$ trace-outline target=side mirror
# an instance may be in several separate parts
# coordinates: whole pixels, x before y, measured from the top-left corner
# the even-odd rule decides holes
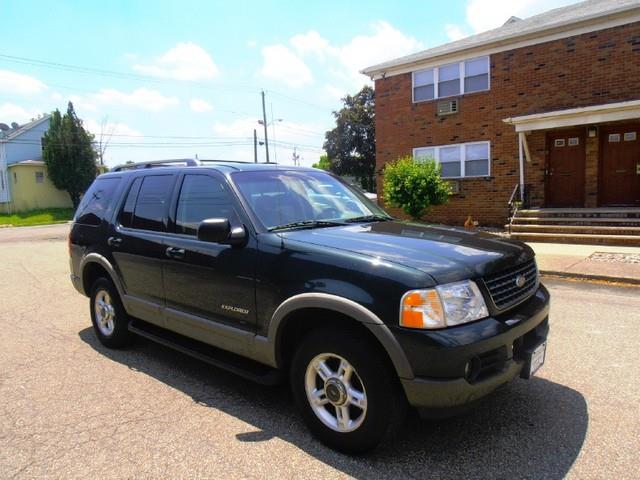
[[[229,220],[225,218],[210,218],[202,221],[199,225],[197,231],[197,236],[198,240],[207,242],[232,245],[242,245],[246,240],[246,230],[242,226],[231,229]]]

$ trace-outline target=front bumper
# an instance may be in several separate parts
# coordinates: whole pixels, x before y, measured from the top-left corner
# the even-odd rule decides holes
[[[403,348],[412,367],[415,377],[411,379],[400,379],[408,400],[412,406],[426,408],[447,408],[465,405],[482,397],[521,374],[531,349],[545,341],[548,334],[549,292],[541,285],[535,294],[525,302],[507,313],[462,326],[441,330],[419,332],[398,327],[394,333]]]
[[[71,281],[75,289],[80,293],[84,295],[86,295],[82,281],[82,279],[78,276],[72,273],[70,276]]]

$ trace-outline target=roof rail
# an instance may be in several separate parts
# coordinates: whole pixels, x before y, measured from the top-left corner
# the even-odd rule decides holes
[[[170,167],[183,166],[192,167],[201,166],[207,163],[217,163],[246,164],[255,163],[251,162],[238,160],[210,159],[176,159],[174,160],[158,160],[124,164],[113,167],[110,171],[115,172],[148,168],[163,167]],[[258,162],[261,164],[277,164],[277,162]]]
[[[111,171],[116,172],[127,170],[131,170],[147,168],[164,167],[187,166],[199,166],[200,164],[198,160],[192,159],[178,159],[174,160],[159,160],[124,164],[119,165],[111,169]]]

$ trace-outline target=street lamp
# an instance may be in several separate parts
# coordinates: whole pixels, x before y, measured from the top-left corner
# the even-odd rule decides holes
[[[275,123],[284,121],[281,117],[270,122],[266,122],[266,114],[264,119],[258,119],[258,124],[263,126],[264,130],[266,154],[266,159],[269,163],[269,150],[267,132],[267,127],[272,125],[272,133],[274,144],[275,146]],[[264,112],[264,96],[263,98],[263,114]],[[276,151],[276,162],[277,160],[277,149]]]

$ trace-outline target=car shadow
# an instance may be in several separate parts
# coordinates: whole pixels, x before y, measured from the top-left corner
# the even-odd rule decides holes
[[[340,454],[324,446],[311,437],[297,414],[288,388],[261,386],[141,338],[128,350],[109,350],[98,342],[90,327],[79,332],[79,337],[99,353],[134,370],[144,373],[188,395],[198,404],[223,411],[255,427],[255,431],[236,434],[236,440],[243,442],[262,442],[277,437],[291,443],[317,459],[355,478],[543,478],[560,479],[566,475],[582,448],[588,425],[587,405],[584,397],[573,389],[538,377],[528,381],[516,380],[492,394],[463,416],[437,421],[422,421],[413,414],[396,440],[364,456],[352,457]]]

